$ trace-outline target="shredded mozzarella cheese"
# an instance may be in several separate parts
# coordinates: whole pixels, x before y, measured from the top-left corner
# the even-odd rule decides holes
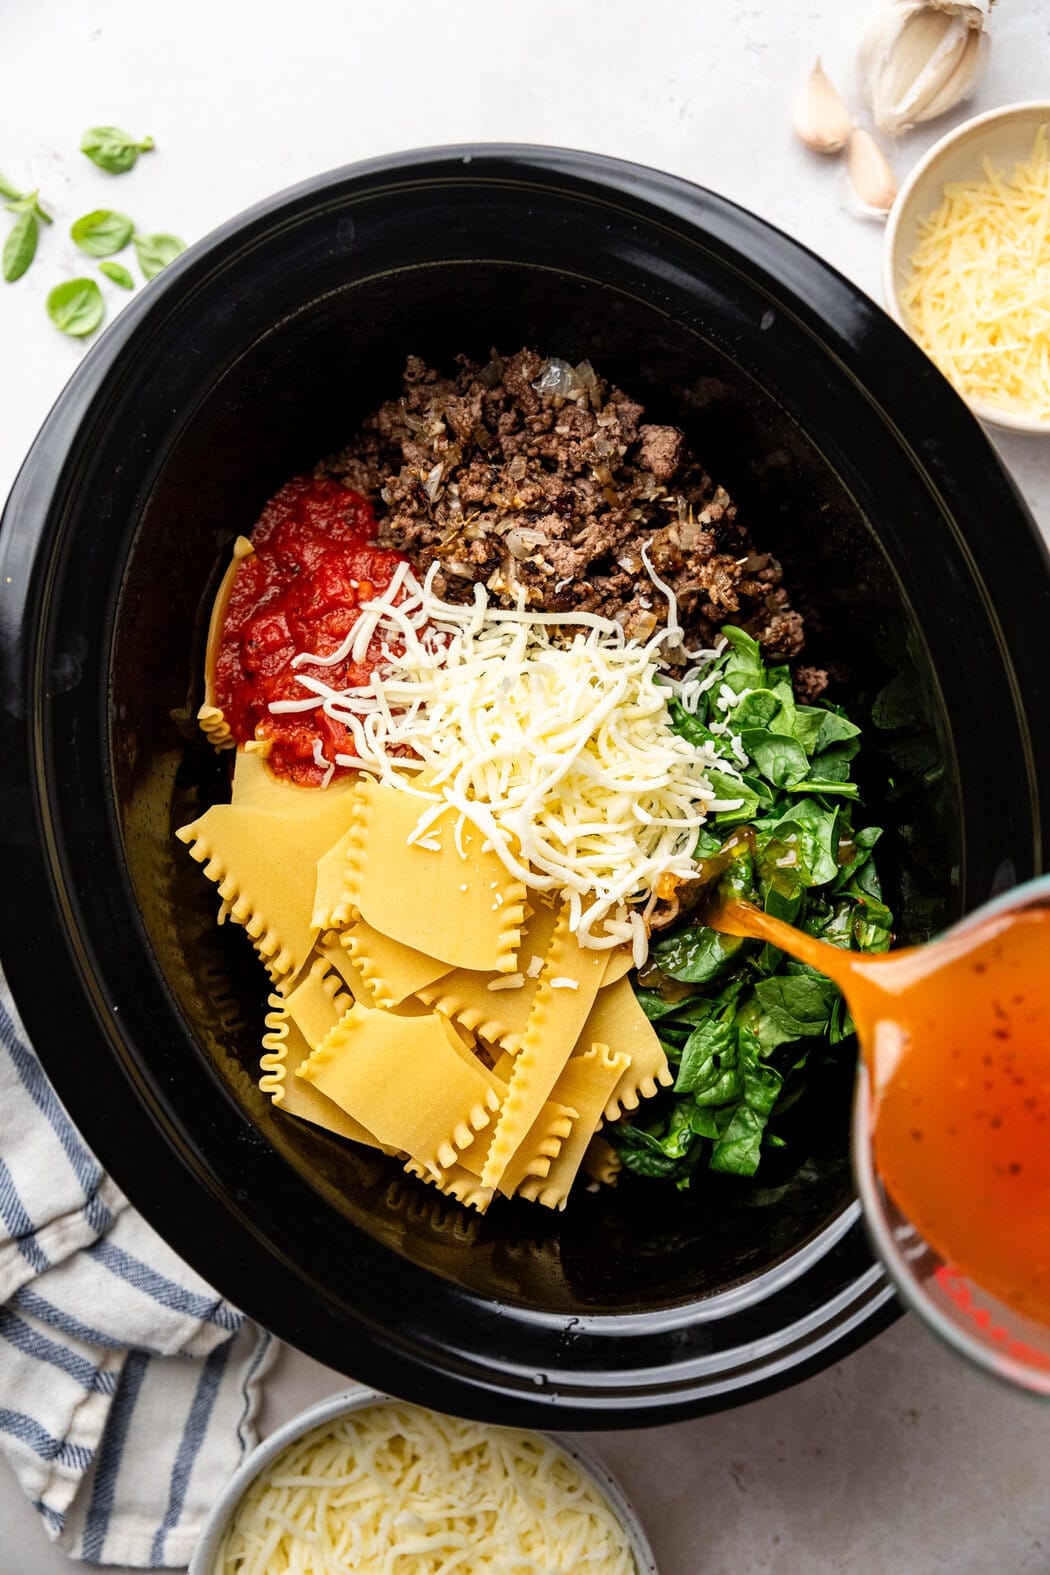
[[[213,1575],[343,1575],[352,1570],[391,1575],[585,1575],[636,1575],[636,1565],[625,1530],[593,1480],[562,1450],[539,1435],[465,1422],[394,1402],[364,1409],[316,1429],[292,1445],[250,1488],[233,1515]]]
[[[670,601],[668,626],[645,643],[627,640],[619,624],[594,614],[548,614],[491,607],[481,585],[471,605],[448,605],[432,593],[433,568],[422,586],[406,569],[384,596],[364,604],[346,643],[366,650],[375,636],[387,640],[388,665],[365,685],[338,691],[311,675],[297,678],[329,716],[346,725],[354,753],[336,754],[336,763],[372,771],[385,782],[421,797],[421,816],[414,840],[426,848],[425,832],[447,805],[476,827],[510,872],[534,891],[559,891],[569,902],[570,925],[582,945],[605,950],[627,942],[644,961],[645,925],[632,908],[646,903],[665,874],[686,880],[694,873],[696,832],[712,810],[736,807],[739,799],[719,799],[705,774],[712,766],[733,775],[734,766],[711,748],[698,748],[672,731],[660,651],[665,643],[682,644],[672,590],[653,576]],[[577,627],[569,643],[553,644],[550,630],[561,625]],[[683,685],[695,705],[700,683],[694,666]],[[272,711],[301,706],[299,700],[272,703]]]
[[[911,260],[912,273],[900,297],[917,339],[961,393],[992,406],[1020,409],[1050,420],[1050,162],[1046,126],[1040,128],[1029,161],[1018,164],[1008,178],[1001,177],[986,161],[984,181],[946,185],[941,206],[919,226],[919,244]]]

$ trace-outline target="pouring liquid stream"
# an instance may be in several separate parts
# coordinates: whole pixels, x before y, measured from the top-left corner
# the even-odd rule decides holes
[[[874,1167],[896,1205],[939,1256],[1026,1317],[1050,1327],[1050,908],[1033,907],[1004,912],[924,946],[871,956],[847,951],[819,940],[739,899],[726,899],[704,921],[722,933],[764,940],[830,977],[841,988],[854,1018],[873,1093]]]

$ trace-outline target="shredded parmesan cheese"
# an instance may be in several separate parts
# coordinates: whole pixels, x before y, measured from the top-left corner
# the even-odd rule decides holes
[[[416,842],[447,804],[478,829],[510,873],[536,891],[559,891],[568,902],[570,927],[584,946],[605,950],[627,942],[644,961],[646,928],[636,909],[651,899],[662,876],[691,877],[697,830],[712,810],[737,806],[738,799],[719,800],[705,773],[715,765],[732,776],[734,765],[712,749],[697,747],[672,731],[660,647],[682,645],[672,590],[652,576],[669,601],[668,626],[645,643],[626,639],[620,625],[592,613],[548,614],[492,608],[481,585],[469,606],[442,603],[431,591],[433,568],[422,586],[406,568],[383,597],[365,603],[344,645],[365,650],[376,636],[387,640],[388,666],[365,685],[338,691],[316,678],[300,674],[298,681],[353,740],[353,753],[335,755],[337,765],[362,768],[422,800]],[[569,624],[575,631],[568,643],[553,643],[551,629]],[[685,686],[694,704],[700,682],[693,668]],[[303,704],[274,701],[271,711]]]
[[[540,1435],[461,1421],[395,1402],[369,1407],[316,1429],[294,1443],[250,1488],[233,1515],[213,1575],[343,1575],[352,1570],[378,1575],[613,1575],[637,1575],[627,1533],[593,1480],[563,1451]]]
[[[946,185],[940,207],[919,228],[920,242],[911,259],[912,273],[900,297],[915,336],[960,392],[990,406],[1019,410],[1050,420],[1050,162],[1046,126],[1039,129],[1030,158],[1003,178],[986,160],[983,181]]]

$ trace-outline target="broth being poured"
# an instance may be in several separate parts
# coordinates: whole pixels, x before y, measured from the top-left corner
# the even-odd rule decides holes
[[[732,898],[704,917],[712,929],[767,941],[832,978],[845,995],[854,1018],[873,1089],[875,1167],[895,1204],[939,1255],[1024,1316],[1050,1326],[1050,910],[1035,906],[997,914],[925,946],[867,957],[818,940],[746,903]]]

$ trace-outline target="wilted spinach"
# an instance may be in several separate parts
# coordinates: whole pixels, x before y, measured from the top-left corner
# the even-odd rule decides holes
[[[891,939],[892,917],[882,898],[873,855],[880,828],[852,825],[858,790],[850,775],[861,731],[837,705],[797,703],[786,666],[766,666],[756,642],[740,630],[725,628],[727,645],[716,665],[716,682],[701,695],[695,713],[671,702],[674,730],[698,746],[713,746],[727,762],[726,770],[707,773],[720,801],[730,806],[712,813],[698,838],[697,857],[711,857],[733,835],[732,855],[719,881],[734,892],[834,945],[865,951],[885,951]],[[721,935],[687,916],[655,942],[638,996],[678,1074],[673,1089],[642,1106],[635,1118],[607,1130],[626,1168],[687,1186],[698,1166],[745,1176],[755,1174],[764,1148],[781,1142],[767,1124],[796,1095],[813,1049],[839,1043],[853,1031],[846,1004],[832,981],[768,945]],[[749,761],[742,767],[728,740],[735,735]]]

